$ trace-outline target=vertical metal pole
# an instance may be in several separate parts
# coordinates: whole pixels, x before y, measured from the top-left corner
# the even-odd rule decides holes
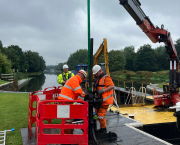
[[[88,29],[88,74],[90,77],[90,73],[91,65],[90,67],[91,61],[91,57],[90,44],[90,0],[87,0],[87,13],[88,11],[87,15]],[[92,86],[89,85],[89,90],[92,91]],[[89,77],[89,82],[92,81],[92,79],[91,81]]]

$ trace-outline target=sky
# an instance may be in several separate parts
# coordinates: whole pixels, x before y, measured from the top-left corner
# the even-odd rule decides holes
[[[56,65],[67,61],[68,57],[79,49],[88,49],[87,6],[87,0],[4,0],[0,2],[0,39],[5,47],[12,45],[18,45],[24,51],[30,50],[37,52],[43,57],[46,62],[46,65]],[[107,38],[108,50],[121,50],[128,46],[134,46],[136,51],[145,44],[150,44],[154,48],[164,44],[162,43],[152,43],[149,39],[136,24],[134,20],[119,2],[119,0],[91,0],[90,11],[91,9],[91,38],[94,38],[94,53],[96,52],[103,40],[103,38]],[[158,25],[160,27],[164,23],[164,28],[169,31],[174,42],[180,37],[180,8],[179,10],[180,0],[140,0],[142,9],[146,15],[150,18],[154,25]]]

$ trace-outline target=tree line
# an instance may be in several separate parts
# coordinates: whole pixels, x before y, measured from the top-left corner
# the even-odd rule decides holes
[[[13,68],[14,69],[17,70],[21,72],[25,72],[26,69],[29,72],[35,72],[44,71],[45,67],[46,67],[46,63],[42,56],[40,56],[38,52],[34,52],[30,50],[24,52],[18,45],[13,45],[5,47],[3,47],[3,45],[1,41],[0,42],[0,73],[11,73]]]
[[[166,52],[166,50],[165,46],[160,46],[156,48],[151,48],[153,47],[149,44],[144,44],[143,46],[139,46],[141,47],[135,53],[135,47],[133,46],[128,46],[123,49],[117,50],[112,50],[108,52],[108,55],[110,72],[126,70],[137,71],[154,71],[169,70],[169,64],[168,60],[169,56]],[[80,49],[75,52],[71,54],[70,55],[67,61],[63,63],[59,63],[56,69],[58,70],[62,70],[62,66],[66,63],[69,67],[69,70],[74,70],[74,66],[78,64],[87,64],[88,62],[88,50],[86,49]],[[175,41],[175,47],[178,55],[180,55],[180,39],[179,39]],[[104,62],[104,56],[102,55],[99,60],[99,64]]]

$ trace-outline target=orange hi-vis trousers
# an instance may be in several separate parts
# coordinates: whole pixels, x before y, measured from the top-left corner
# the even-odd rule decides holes
[[[97,116],[100,123],[101,128],[105,128],[106,126],[106,121],[105,116],[107,112],[107,110],[109,106],[110,105],[102,105],[101,108],[97,109],[95,109],[95,113],[99,116]]]

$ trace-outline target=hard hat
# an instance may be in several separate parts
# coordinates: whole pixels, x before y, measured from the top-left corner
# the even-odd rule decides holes
[[[78,71],[78,73],[82,73],[86,78],[87,76],[87,75],[86,71],[85,71],[81,69],[81,70]]]
[[[67,67],[69,66],[65,64],[64,66],[63,64],[63,69],[69,68]]]
[[[95,65],[92,69],[93,74],[96,74],[100,69],[101,71],[101,67],[99,65]]]

